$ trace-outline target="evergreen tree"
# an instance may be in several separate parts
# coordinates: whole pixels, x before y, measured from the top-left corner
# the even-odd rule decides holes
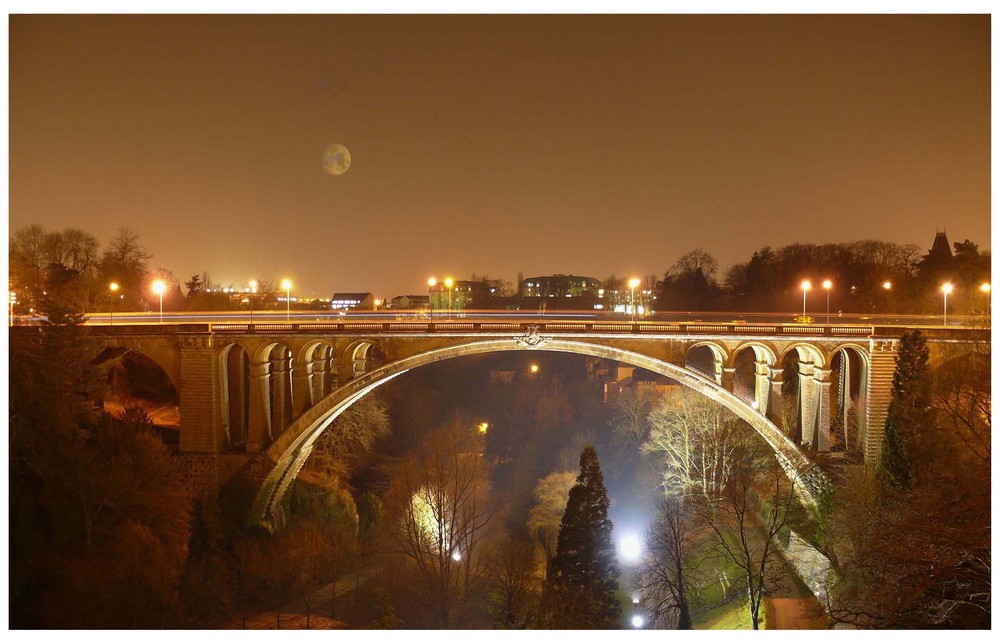
[[[931,382],[928,364],[929,351],[919,330],[902,335],[893,378],[892,398],[886,418],[883,446],[877,470],[879,478],[895,489],[905,489],[909,487],[913,470],[914,448],[931,419]]]
[[[576,484],[571,490],[560,528],[556,552],[552,562],[549,579],[565,612],[560,625],[577,628],[617,628],[622,608],[615,596],[618,585],[617,579],[620,574],[611,539],[613,524],[608,518],[609,501],[596,451],[589,445],[583,449],[580,459],[580,472]]]

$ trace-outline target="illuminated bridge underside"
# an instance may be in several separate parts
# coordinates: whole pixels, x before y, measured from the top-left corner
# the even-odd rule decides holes
[[[275,440],[267,452],[276,465],[263,486],[254,508],[253,519],[272,528],[282,498],[310,455],[314,442],[338,415],[363,396],[393,378],[411,369],[439,361],[465,356],[506,351],[541,349],[616,360],[666,376],[702,394],[732,411],[757,431],[771,447],[791,480],[797,484],[799,493],[808,504],[815,505],[826,484],[826,479],[810,460],[768,419],[741,399],[710,380],[676,365],[629,350],[570,339],[530,337],[526,340],[521,338],[475,341],[428,351],[387,364],[346,384],[308,410]]]

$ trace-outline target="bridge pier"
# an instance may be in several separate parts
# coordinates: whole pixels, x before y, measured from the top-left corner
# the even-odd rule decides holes
[[[815,370],[816,376],[814,381],[816,412],[816,427],[814,433],[814,441],[811,447],[818,452],[829,452],[831,447],[830,434],[831,381],[830,377],[832,371],[818,368]]]
[[[223,446],[223,441],[218,433],[214,404],[219,388],[217,384],[215,354],[210,336],[182,337],[179,342],[180,368],[180,382],[178,388],[180,403],[181,424],[179,449],[183,452],[198,452],[207,453],[219,451]]]
[[[755,361],[754,386],[754,398],[757,404],[758,411],[766,417],[768,414],[771,392],[771,382],[770,377],[772,369],[766,361],[760,360]]]
[[[270,361],[250,364],[250,393],[247,452],[256,452],[261,451],[269,445],[272,439],[270,388]]]
[[[779,366],[768,366],[769,390],[769,401],[767,407],[767,417],[778,425],[783,427],[787,425],[786,419],[784,417],[783,390],[784,385],[783,380],[783,369]]]

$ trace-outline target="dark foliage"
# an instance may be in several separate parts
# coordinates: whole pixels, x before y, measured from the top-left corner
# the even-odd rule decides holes
[[[617,628],[621,607],[615,596],[620,572],[611,538],[613,526],[608,517],[609,498],[604,483],[597,454],[593,447],[587,445],[580,456],[580,472],[575,486],[571,489],[566,509],[561,523],[556,551],[548,579],[567,608],[562,626],[580,628]]]

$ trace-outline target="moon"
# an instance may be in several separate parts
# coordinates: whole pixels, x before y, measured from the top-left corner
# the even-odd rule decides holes
[[[351,164],[351,155],[348,149],[342,144],[336,143],[327,147],[323,155],[323,167],[326,172],[337,177],[347,172]]]

